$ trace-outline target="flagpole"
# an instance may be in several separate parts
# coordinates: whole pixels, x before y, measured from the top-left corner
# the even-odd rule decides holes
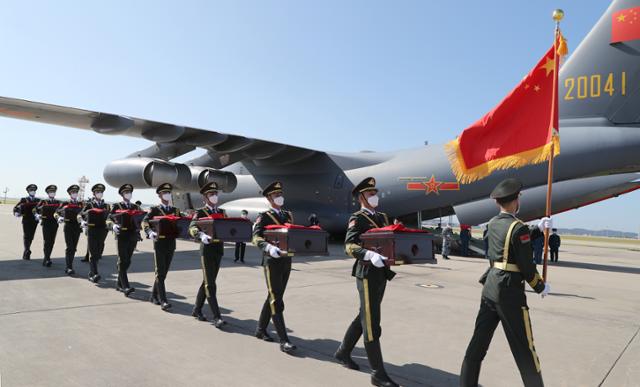
[[[551,130],[558,129],[553,127],[555,121],[556,99],[559,67],[558,43],[559,31],[559,25],[564,16],[564,12],[560,9],[556,9],[552,16],[556,23],[554,38],[554,56],[553,87],[551,111]],[[554,167],[555,143],[554,139],[555,133],[552,132],[551,147],[550,155],[548,165],[548,173],[545,217],[551,217],[552,213],[552,188],[554,172]],[[544,228],[544,249],[543,272],[542,276],[545,283],[548,279],[547,270],[548,264],[549,242],[549,228]]]

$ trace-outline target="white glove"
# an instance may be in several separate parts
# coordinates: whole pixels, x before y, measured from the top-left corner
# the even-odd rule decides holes
[[[17,218],[21,217],[22,215],[18,212],[14,212],[14,216]]]
[[[58,224],[60,224],[64,223],[64,217],[60,216],[57,220]]]
[[[282,251],[277,247],[273,245],[269,244],[267,244],[264,250],[273,258],[280,258],[282,253]]]
[[[542,298],[543,298],[548,295],[549,295],[550,291],[550,285],[547,283],[545,283],[545,286],[543,290],[540,294]]]
[[[148,234],[148,238],[154,241],[154,242],[158,240],[158,236],[156,232],[152,231],[151,230]]]
[[[381,268],[385,266],[384,261],[388,259],[387,258],[373,251],[369,250],[365,253],[364,261],[369,261],[376,267]]]
[[[36,213],[34,214],[34,218],[36,222],[36,223],[40,222],[41,217],[40,214]]]
[[[202,232],[200,232],[199,238],[202,243],[206,245],[211,243],[211,237],[208,235]]]
[[[539,222],[537,226],[539,229],[539,230],[544,232],[546,230],[544,229],[549,229],[553,228],[553,221],[551,217],[543,217]]]
[[[117,235],[119,235],[120,231],[120,225],[116,224],[113,224],[112,229],[113,232]]]

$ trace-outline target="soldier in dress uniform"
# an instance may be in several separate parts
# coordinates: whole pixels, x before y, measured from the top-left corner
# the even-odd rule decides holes
[[[18,204],[14,207],[13,212],[16,217],[22,217],[23,237],[23,241],[24,249],[22,259],[29,260],[31,255],[31,251],[30,249],[37,227],[38,222],[37,221],[32,210],[25,211],[24,209],[29,205],[34,206],[41,200],[35,197],[38,187],[34,184],[29,184],[26,189],[28,196],[21,198]]]
[[[212,215],[225,216],[225,211],[217,207],[218,199],[218,184],[213,181],[204,185],[199,191],[204,198],[205,206],[196,210],[189,228],[189,233],[192,237],[201,242],[200,249],[201,264],[203,272],[203,281],[200,286],[197,295],[195,304],[192,315],[200,321],[206,321],[206,317],[202,313],[202,308],[206,299],[211,309],[213,316],[213,323],[215,327],[221,329],[225,323],[222,319],[216,295],[216,280],[220,267],[221,261],[224,251],[224,246],[222,241],[212,240],[210,236],[202,232],[195,222],[199,219],[209,217]]]
[[[81,232],[81,228],[76,216],[69,218],[65,218],[65,211],[70,207],[77,207],[82,210],[83,203],[78,200],[78,194],[80,187],[74,184],[68,187],[67,192],[70,196],[69,201],[63,203],[57,214],[59,224],[64,224],[63,230],[64,232],[66,246],[65,255],[65,264],[66,262],[65,273],[68,275],[76,274],[73,268],[73,262],[77,248],[77,246]]]
[[[162,204],[151,207],[145,216],[142,223],[143,229],[148,238],[154,241],[154,251],[155,279],[150,300],[154,305],[160,305],[162,310],[166,311],[170,309],[172,305],[167,300],[166,294],[165,281],[176,247],[176,239],[170,237],[162,238],[154,231],[150,228],[149,221],[158,216],[181,216],[180,210],[172,205],[172,185],[168,183],[163,183],[156,190]]]
[[[284,202],[282,182],[276,181],[264,188],[262,193],[267,199],[271,208],[258,216],[253,229],[253,242],[263,253],[262,264],[264,271],[268,292],[267,298],[263,305],[255,335],[259,339],[269,342],[273,340],[267,332],[270,317],[275,327],[280,340],[280,350],[286,353],[293,352],[297,347],[290,342],[287,333],[283,315],[284,307],[283,297],[291,271],[291,258],[286,251],[282,251],[277,247],[267,242],[264,238],[265,227],[269,225],[282,225],[286,223],[293,223],[293,216],[291,212],[282,209]]]
[[[52,265],[51,254],[54,246],[58,228],[58,224],[56,219],[55,212],[50,215],[43,212],[45,206],[50,207],[50,206],[59,207],[62,203],[55,198],[57,187],[56,185],[50,185],[45,188],[48,198],[41,200],[34,210],[36,220],[42,222],[42,227],[44,243],[44,253],[43,266],[49,267]]]
[[[119,189],[119,193],[123,199],[122,201],[113,205],[109,218],[108,225],[116,235],[118,256],[117,264],[118,276],[116,290],[123,292],[126,298],[136,290],[129,285],[127,270],[131,264],[131,259],[134,251],[140,238],[140,232],[133,224],[122,226],[115,223],[114,217],[118,211],[136,210],[140,210],[139,206],[131,202],[132,193],[134,188],[131,184],[124,184]]]
[[[525,386],[543,386],[540,365],[535,349],[525,292],[525,281],[537,293],[544,297],[549,293],[550,287],[542,279],[538,273],[534,262],[531,244],[532,236],[528,227],[516,217],[520,205],[519,200],[522,184],[518,179],[510,178],[499,183],[489,197],[496,200],[501,212],[488,223],[488,256],[490,266],[480,280],[483,285],[480,309],[476,319],[474,332],[466,352],[461,371],[460,386],[465,387],[478,386],[481,363],[487,352],[495,330],[498,324],[502,325]],[[546,228],[550,228],[552,223],[551,218],[543,218],[534,233],[540,233]]]
[[[90,265],[90,271],[88,277],[90,282],[98,283],[101,278],[98,272],[98,261],[102,256],[104,250],[105,240],[108,233],[106,222],[110,211],[110,207],[103,199],[105,188],[103,184],[98,183],[93,186],[91,190],[94,196],[91,200],[87,201],[78,217],[81,222],[81,227],[86,231],[89,251],[90,253],[89,261]],[[93,223],[89,221],[89,212],[94,209],[102,210],[101,216],[105,219],[105,223]]]
[[[345,241],[345,252],[355,259],[352,271],[352,276],[356,277],[356,281],[360,303],[360,310],[346,331],[344,338],[334,357],[347,368],[358,370],[360,366],[351,359],[351,353],[360,337],[364,335],[364,345],[371,368],[371,381],[372,385],[389,387],[398,386],[386,373],[382,356],[380,344],[381,328],[380,324],[381,312],[381,304],[386,286],[386,282],[391,280],[396,274],[384,263],[387,258],[373,251],[365,249],[361,246],[360,235],[370,229],[384,227],[390,225],[388,216],[375,210],[379,200],[377,193],[376,182],[374,178],[368,177],[354,187],[352,193],[359,201],[361,209],[350,216]]]

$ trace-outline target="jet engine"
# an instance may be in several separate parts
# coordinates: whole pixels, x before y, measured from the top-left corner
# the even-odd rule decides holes
[[[127,183],[139,188],[147,188],[156,187],[163,183],[171,183],[178,191],[193,192],[199,191],[201,185],[213,181],[217,182],[223,192],[228,193],[233,191],[237,185],[237,178],[233,173],[200,166],[190,166],[179,163],[174,163],[158,159],[139,157],[114,160],[105,167],[103,175],[107,183],[112,186],[117,187]]]

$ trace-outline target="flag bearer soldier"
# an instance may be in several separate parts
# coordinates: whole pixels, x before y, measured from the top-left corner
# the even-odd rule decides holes
[[[50,214],[43,213],[45,206],[54,206],[59,207],[62,203],[55,198],[57,190],[57,186],[53,185],[50,185],[45,188],[48,198],[41,200],[34,210],[36,220],[42,221],[42,227],[44,243],[44,253],[43,266],[50,267],[52,262],[50,257],[54,246],[58,228],[58,223],[56,219],[55,213],[48,215]]]
[[[352,191],[353,196],[357,198],[362,208],[350,216],[345,242],[345,252],[356,260],[353,265],[352,276],[356,277],[356,283],[359,295],[360,305],[359,312],[346,331],[344,338],[334,357],[346,367],[352,369],[360,369],[351,357],[351,353],[360,337],[364,335],[364,345],[371,368],[371,384],[378,386],[399,386],[387,374],[384,367],[380,344],[381,328],[380,324],[381,314],[381,304],[387,283],[396,275],[384,262],[388,258],[373,251],[365,249],[361,246],[360,235],[373,228],[384,227],[390,225],[388,216],[375,210],[379,201],[375,179],[370,176],[358,184]]]
[[[123,292],[126,298],[136,290],[129,284],[127,272],[130,266],[133,253],[140,238],[140,232],[134,224],[123,226],[115,223],[114,218],[117,211],[140,210],[139,206],[131,202],[132,193],[134,188],[131,184],[125,184],[120,187],[118,192],[122,196],[123,200],[119,203],[115,203],[112,207],[108,224],[116,236],[118,256],[117,264],[118,276],[116,290]]]
[[[99,183],[92,187],[93,198],[86,203],[78,217],[81,222],[81,227],[86,230],[89,254],[90,271],[88,277],[91,282],[98,283],[101,278],[98,272],[98,262],[101,258],[104,250],[105,241],[108,231],[106,221],[110,211],[110,206],[104,201],[103,197],[105,189],[104,185]],[[101,210],[105,221],[98,223],[93,223],[89,222],[89,212],[94,209]]]
[[[282,251],[277,247],[267,242],[264,238],[265,227],[269,225],[283,225],[287,223],[293,223],[293,216],[291,212],[282,209],[284,202],[282,182],[276,181],[264,188],[263,194],[267,199],[271,208],[258,216],[253,229],[253,242],[263,253],[262,263],[268,290],[268,294],[261,311],[255,336],[265,341],[274,341],[266,332],[270,317],[275,327],[280,340],[280,350],[286,353],[292,352],[297,348],[289,340],[287,333],[283,314],[284,308],[283,298],[291,270],[291,258],[286,251]]]
[[[156,232],[152,230],[149,224],[150,220],[157,216],[180,216],[181,214],[179,209],[171,205],[172,199],[171,193],[173,188],[170,183],[163,183],[156,190],[161,202],[159,205],[151,207],[145,216],[142,223],[143,229],[148,238],[154,240],[154,252],[155,278],[150,301],[156,305],[160,305],[162,310],[167,311],[173,306],[167,300],[165,282],[176,247],[176,240],[172,237],[160,237]]]
[[[24,249],[22,259],[29,260],[31,255],[31,251],[30,249],[37,227],[38,222],[36,219],[32,210],[26,211],[22,210],[29,205],[34,206],[41,200],[35,197],[38,186],[34,184],[30,184],[25,188],[29,195],[20,199],[18,204],[14,207],[13,212],[16,217],[22,217],[23,237],[23,241]]]
[[[488,257],[491,266],[479,280],[483,285],[480,309],[477,316],[473,335],[466,351],[461,371],[460,386],[478,386],[481,363],[487,352],[497,325],[501,322],[525,386],[543,386],[539,360],[535,349],[525,292],[525,280],[536,293],[544,297],[549,293],[550,287],[542,279],[538,273],[534,261],[529,228],[516,217],[520,205],[519,200],[522,183],[517,179],[510,178],[499,183],[489,197],[496,200],[501,212],[488,223]],[[538,233],[551,226],[552,222],[551,218],[543,218],[534,232]]]
[[[69,201],[63,203],[57,214],[59,223],[64,225],[63,229],[64,233],[66,246],[65,255],[65,261],[66,265],[65,272],[68,275],[76,274],[73,268],[73,262],[77,248],[77,246],[81,232],[81,228],[76,216],[70,217],[71,218],[65,217],[65,211],[68,206],[83,207],[83,203],[78,199],[79,186],[74,184],[68,187],[67,192],[70,196]]]
[[[220,329],[226,323],[222,319],[216,295],[216,280],[220,267],[221,261],[224,251],[224,246],[222,241],[212,240],[210,236],[202,232],[195,222],[199,219],[209,217],[214,214],[219,214],[219,216],[225,216],[224,210],[217,208],[218,198],[218,186],[216,182],[211,182],[201,187],[200,192],[204,199],[205,206],[196,210],[189,228],[189,232],[192,237],[201,242],[200,249],[201,264],[203,272],[203,281],[200,286],[197,295],[195,304],[192,315],[200,321],[206,321],[206,317],[202,313],[202,308],[206,299],[211,309],[213,316],[213,323],[215,327]]]

